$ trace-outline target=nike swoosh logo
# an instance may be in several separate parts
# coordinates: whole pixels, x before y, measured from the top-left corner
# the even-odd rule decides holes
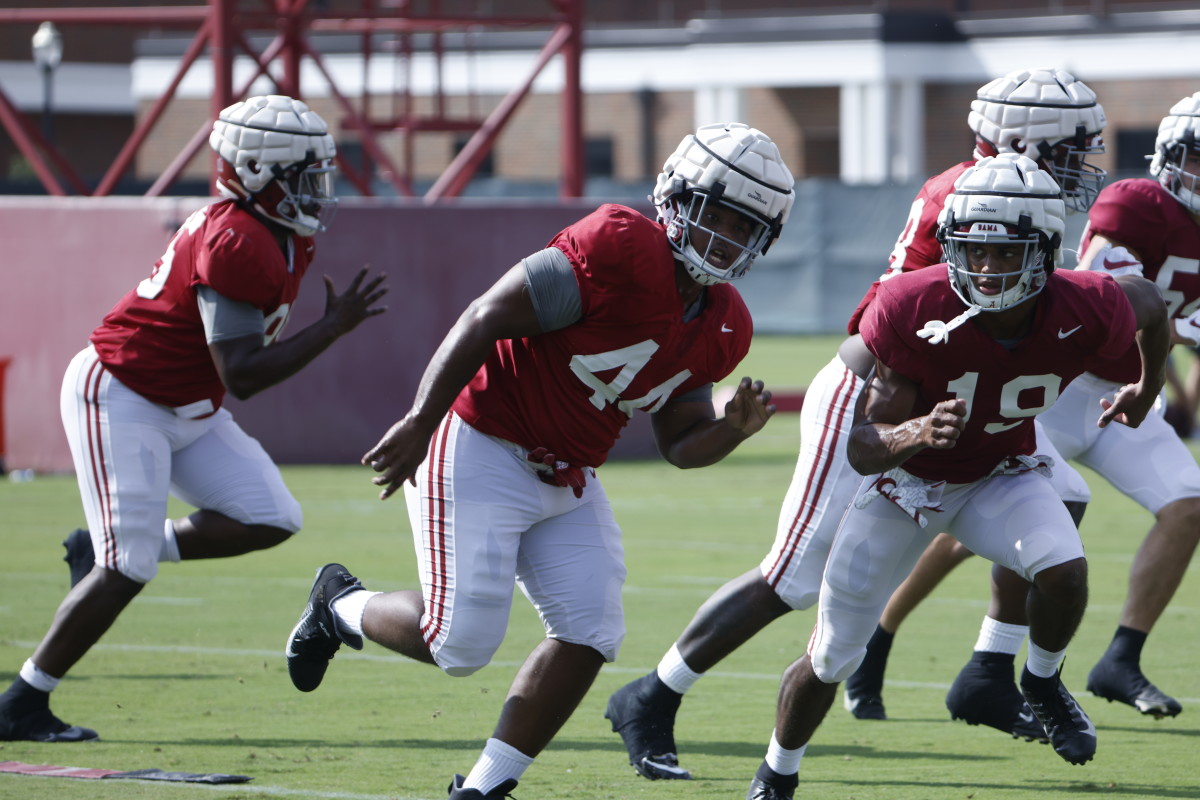
[[[1030,711],[1023,711],[1018,714],[1018,718],[1021,722],[1030,723],[1034,722],[1034,714]]]
[[[726,333],[733,332],[733,329],[728,327],[727,325],[723,323],[721,327],[721,332]]]
[[[1077,331],[1082,328],[1081,324],[1070,330],[1065,332],[1060,328],[1058,332],[1058,336],[1059,340],[1067,338]]]

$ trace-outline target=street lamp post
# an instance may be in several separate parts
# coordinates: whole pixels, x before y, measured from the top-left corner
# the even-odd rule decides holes
[[[61,62],[63,53],[62,36],[54,23],[46,21],[40,24],[32,39],[32,52],[35,63],[41,72],[43,80],[43,101],[42,114],[43,136],[49,144],[53,138],[52,101],[53,93],[53,73]]]

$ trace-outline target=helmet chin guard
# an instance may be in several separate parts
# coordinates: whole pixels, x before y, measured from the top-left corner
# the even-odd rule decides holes
[[[325,122],[302,102],[279,94],[248,98],[223,110],[214,124],[208,143],[218,155],[216,188],[222,196],[242,201],[263,217],[306,236],[325,230],[337,205],[333,182],[335,146]]]
[[[748,271],[756,257],[766,253],[771,243],[777,238],[794,202],[794,180],[773,141],[760,131],[739,122],[704,126],[685,138],[665,163],[651,197],[677,258],[683,262],[690,276],[704,286],[737,279]],[[705,225],[717,206],[735,211],[748,221],[750,230],[744,243],[725,237]]]

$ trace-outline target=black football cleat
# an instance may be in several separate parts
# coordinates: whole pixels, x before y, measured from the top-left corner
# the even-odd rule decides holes
[[[357,651],[363,648],[362,636],[347,632],[339,625],[331,608],[332,602],[348,592],[363,589],[361,583],[340,564],[330,563],[319,569],[303,613],[289,636],[285,650],[289,675],[295,687],[301,691],[308,692],[315,690],[320,684],[331,660],[343,642]]]
[[[37,690],[19,677],[0,697],[0,741],[30,741],[46,743],[62,743],[94,740],[98,738],[97,732],[85,727],[69,725],[55,716],[49,709],[49,693]]]
[[[1045,743],[1049,741],[1044,728],[1032,711],[1014,681],[1014,657],[1006,654],[975,651],[970,660],[956,677],[946,697],[945,703],[952,720],[962,720],[971,725],[985,725],[1009,734],[1014,738]]]
[[[1032,675],[1026,667],[1021,676],[1021,690],[1034,714],[1044,727],[1047,736],[1056,753],[1069,763],[1081,765],[1091,760],[1096,752],[1097,744],[1096,728],[1090,719],[1062,683],[1059,674],[1052,678],[1040,678]]]
[[[627,750],[630,762],[639,775],[651,780],[666,779],[691,779],[691,773],[679,766],[673,734],[675,717],[683,696],[663,684],[654,671],[616,690],[609,698],[605,715],[612,725],[612,730],[621,736]]]
[[[95,553],[89,532],[85,529],[76,529],[62,543],[67,552],[62,559],[68,564],[70,575],[70,584],[72,588],[90,573],[95,564]]]
[[[464,776],[456,774],[449,787],[449,800],[501,800],[506,797],[515,800],[510,793],[519,783],[514,779],[506,780],[486,794],[481,793],[478,789],[465,789],[461,787],[465,779]]]
[[[865,694],[859,695],[853,694],[847,686],[843,694],[843,702],[845,709],[851,713],[858,720],[886,720],[887,716],[881,696],[877,694]]]
[[[1165,694],[1147,679],[1136,664],[1105,657],[1100,660],[1089,673],[1086,687],[1093,695],[1111,701],[1117,701],[1134,707],[1142,714],[1160,719],[1177,716],[1182,710],[1181,704],[1174,698]]]
[[[786,775],[781,775],[773,771],[764,761],[759,767],[748,789],[746,800],[792,800],[798,784],[798,774]]]

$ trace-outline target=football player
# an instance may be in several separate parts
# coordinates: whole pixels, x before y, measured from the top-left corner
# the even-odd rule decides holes
[[[300,691],[315,690],[340,644],[361,648],[365,638],[459,677],[487,666],[505,634],[515,582],[538,611],[547,636],[521,666],[485,750],[467,775],[455,775],[449,788],[452,800],[505,797],[583,698],[603,663],[614,660],[624,635],[621,589],[626,572],[618,527],[597,471],[634,411],[649,412],[660,453],[678,468],[716,463],[764,425],[775,410],[762,383],[743,377],[722,418],[715,418],[711,385],[729,374],[747,353],[752,330],[750,313],[733,285],[778,236],[793,203],[793,179],[771,138],[741,123],[705,126],[683,139],[663,168],[653,192],[658,221],[620,205],[605,205],[557,234],[546,248],[524,258],[470,305],[444,339],[426,369],[411,408],[365,456],[385,499],[404,484],[422,591],[370,592],[338,563],[319,569],[306,608],[287,641],[287,661],[292,681]]]
[[[968,121],[976,136],[976,158],[1001,152],[1019,152],[1037,160],[1060,184],[1069,211],[1086,212],[1097,196],[1107,173],[1086,160],[1105,151],[1101,136],[1106,117],[1092,90],[1065,71],[1040,69],[1010,73],[980,88]],[[1010,627],[1010,623],[988,616],[983,622],[972,661],[951,687],[945,702],[952,719],[990,726],[1027,740],[1043,739],[1043,732],[1013,683],[1016,654],[1027,630]],[[882,691],[888,655],[898,627],[950,571],[973,554],[951,536],[939,535],[886,605],[861,668],[845,682],[844,706],[858,719],[886,719]],[[1054,459],[1053,481],[1078,526],[1092,495],[1080,474],[1054,448],[1054,441],[1039,433],[1039,451]],[[925,184],[936,207],[919,210],[920,194],[910,214],[910,222],[921,213],[917,235],[909,246],[903,233],[893,256],[893,266],[915,255],[925,263],[935,239],[921,234],[933,231],[943,195],[936,190],[937,182],[957,173],[953,169]],[[1011,604],[1022,604],[1026,586],[1015,575],[996,568],[997,590],[1006,590]]]
[[[759,566],[725,584],[705,602],[654,671],[620,688],[610,699],[606,714],[622,737],[635,771],[650,779],[689,778],[691,773],[679,766],[674,737],[674,719],[683,696],[701,676],[772,621],[794,609],[803,610],[816,603],[827,553],[839,519],[861,479],[845,459],[845,444],[855,403],[874,361],[858,335],[858,322],[881,284],[873,283],[848,324],[849,337],[834,358],[810,383],[801,412],[799,459],[778,519],[775,543]],[[976,137],[975,156],[930,179],[916,196],[883,278],[941,263],[943,253],[936,237],[938,216],[956,180],[979,159],[998,153],[1027,152],[1065,185],[1068,207],[1087,207],[1104,173],[1089,163],[1087,157],[1102,150],[1100,135],[1106,118],[1091,89],[1061,70],[1035,69],[1013,72],[980,88],[967,120]],[[1023,698],[1015,691],[1002,699],[999,724],[1039,738],[1045,734],[1031,716],[1022,721]],[[1055,470],[1055,482],[1065,500],[1088,500],[1086,483],[1066,464]],[[856,699],[858,714],[882,718],[884,714],[878,687]],[[938,537],[930,550],[936,549],[953,538]]]
[[[126,606],[156,574],[159,561],[232,556],[279,545],[301,528],[301,510],[266,451],[240,428],[222,402],[227,392],[242,400],[286,379],[367,318],[381,314],[382,275],[366,281],[365,268],[340,295],[326,276],[326,309],[321,319],[287,339],[279,338],[314,253],[313,235],[324,229],[336,204],[332,180],[335,145],[324,121],[300,101],[278,95],[253,97],[222,110],[208,141],[218,157],[217,188],[224,198],[197,210],[184,222],[151,272],[113,307],[66,370],[59,403],[89,527],[74,537],[74,554],[85,572],[60,605],[49,631],[0,699],[0,739],[69,743],[97,738],[95,730],[62,722],[49,709],[49,697],[62,678],[102,636]],[[168,493],[198,509],[183,519],[167,519]]]
[[[1143,278],[1054,269],[1061,264],[1065,209],[1055,180],[1024,155],[1003,154],[983,159],[960,176],[942,212],[939,234],[948,267],[909,272],[882,283],[860,323],[861,338],[874,358],[847,440],[847,458],[864,477],[838,527],[822,580],[816,625],[805,654],[784,671],[769,750],[750,785],[748,800],[791,800],[804,750],[836,697],[837,684],[855,672],[887,598],[916,562],[936,531],[947,531],[974,552],[1014,571],[1026,581],[1031,647],[1020,680],[1021,690],[1057,753],[1071,764],[1087,763],[1096,751],[1096,729],[1059,679],[1061,663],[1087,604],[1087,564],[1075,522],[1045,474],[1050,460],[1039,453],[1033,418],[1051,407],[1065,387],[1085,370],[1100,368],[1125,353],[1134,342],[1142,360],[1137,377],[1104,402],[1091,424],[1137,426],[1150,412],[1163,385],[1170,333],[1159,289]]]
[[[1180,714],[1182,705],[1146,679],[1139,664],[1144,642],[1180,584],[1200,538],[1200,469],[1190,451],[1160,413],[1151,414],[1137,429],[1114,425],[1099,430],[1089,421],[1090,411],[1138,376],[1138,352],[1131,346],[1119,360],[1100,364],[1066,388],[1056,405],[1041,417],[1046,435],[1062,455],[1087,465],[1156,517],[1134,558],[1125,605],[1110,646],[1088,674],[1087,689],[1099,697],[1128,704],[1143,714],[1160,718]],[[1140,275],[1156,283],[1165,299],[1173,327],[1172,342],[1194,347],[1200,340],[1200,162],[1200,92],[1179,101],[1161,121],[1150,165],[1151,178],[1121,180],[1105,188],[1092,208],[1082,240],[1079,268],[1116,275]],[[1009,592],[995,594],[985,624],[1004,625],[1012,634],[990,645],[1015,654],[1024,639],[1024,609]],[[974,684],[987,693],[1002,691],[994,684],[985,687],[976,666],[982,656],[976,651],[954,685]]]

